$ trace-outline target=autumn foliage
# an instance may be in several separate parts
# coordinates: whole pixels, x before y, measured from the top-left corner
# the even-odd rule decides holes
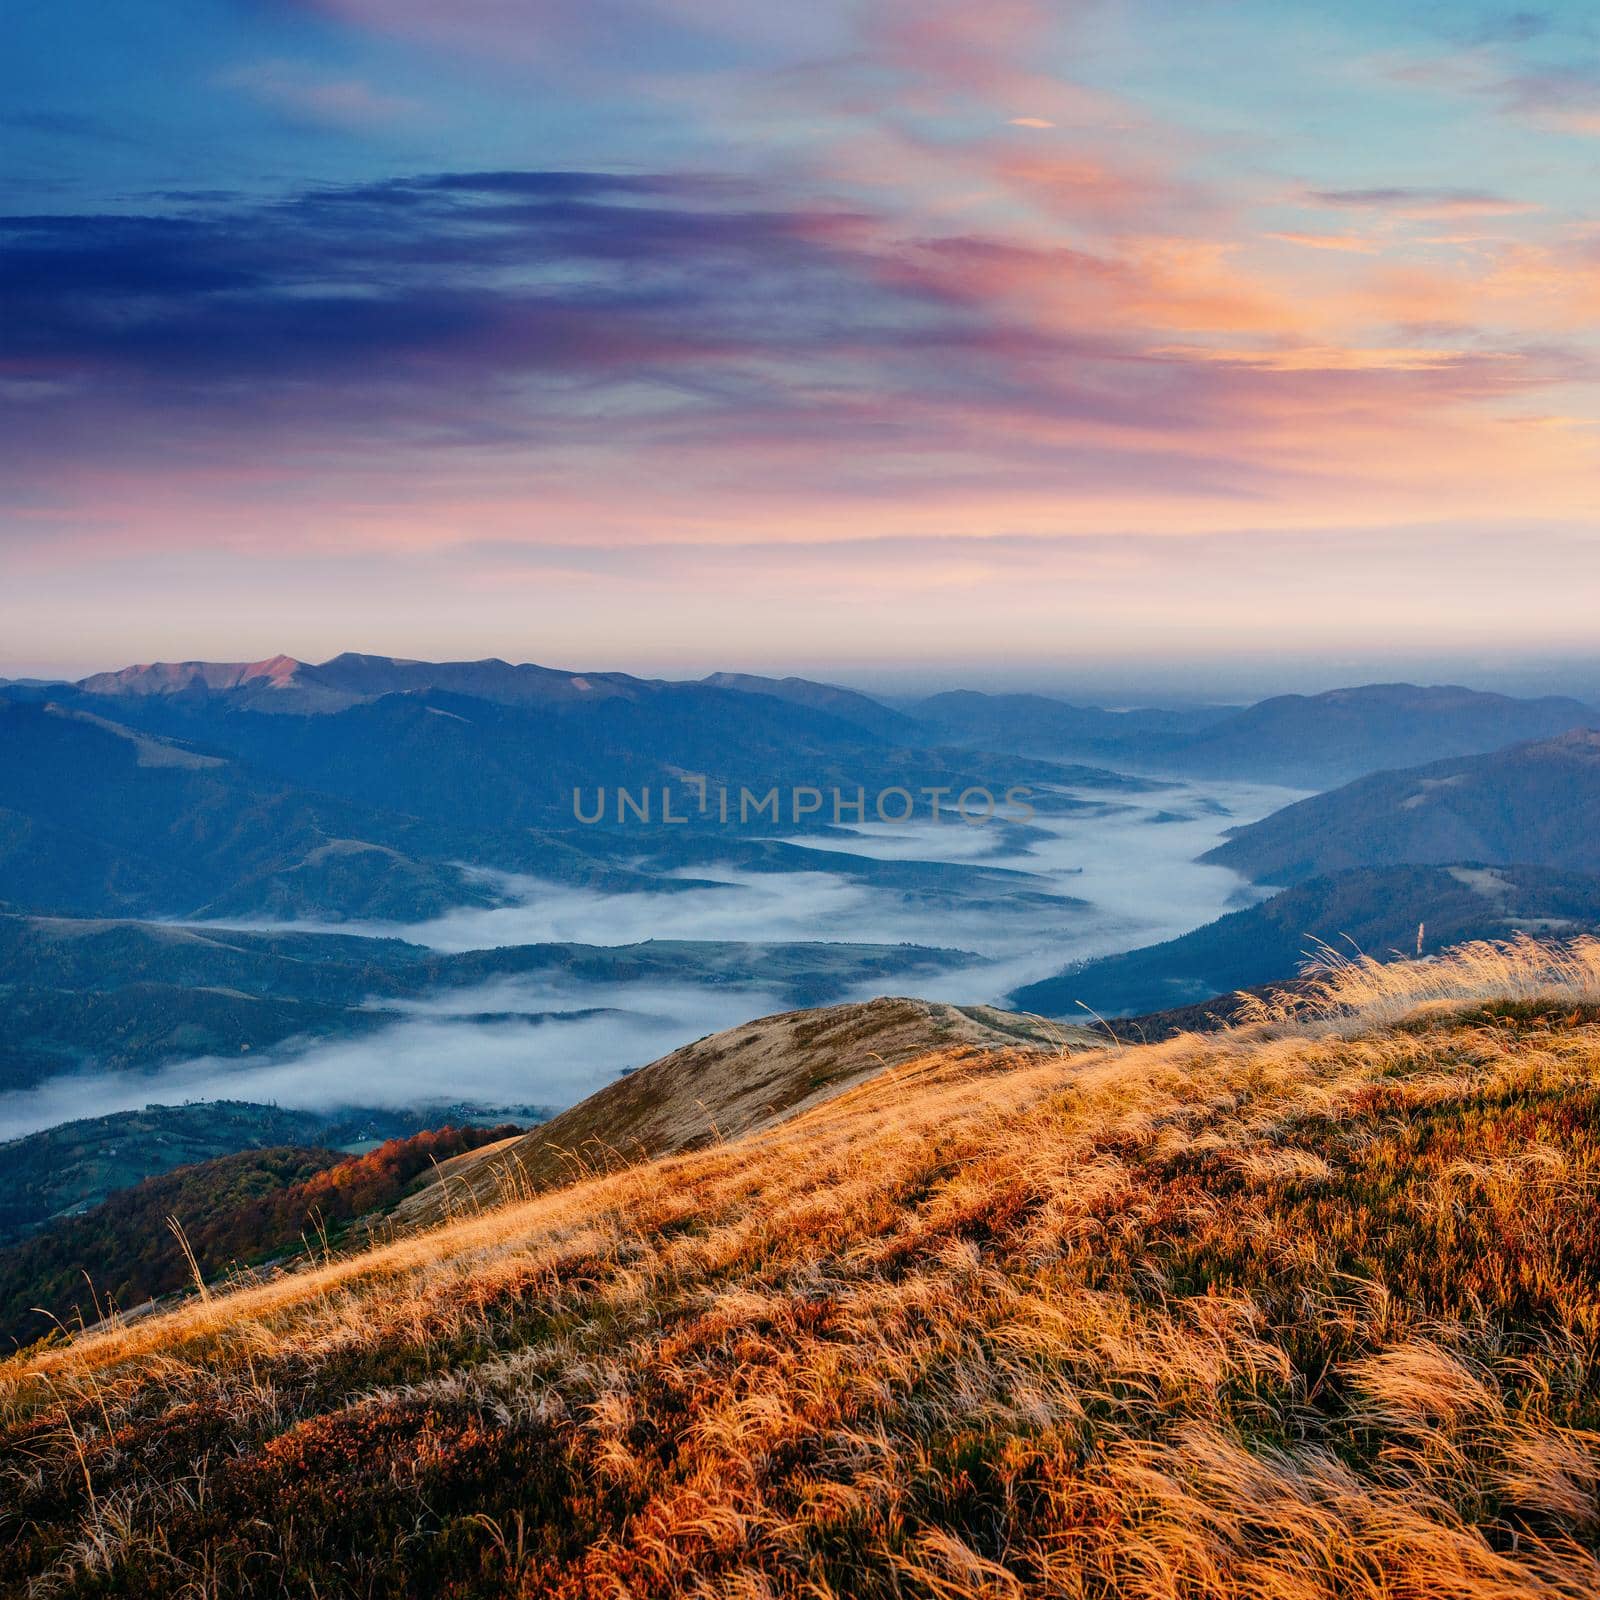
[[[193,1284],[190,1250],[205,1280],[219,1280],[238,1267],[294,1253],[325,1250],[337,1242],[348,1223],[388,1208],[437,1163],[520,1130],[504,1128],[448,1127],[388,1141],[362,1156],[342,1156],[335,1151],[286,1147],[247,1152],[185,1167],[142,1182],[92,1210],[0,1253],[0,1337],[25,1344],[57,1328],[90,1325],[115,1306],[126,1310]]]

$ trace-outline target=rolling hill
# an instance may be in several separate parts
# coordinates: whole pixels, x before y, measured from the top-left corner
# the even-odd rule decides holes
[[[1086,1008],[1113,1019],[1181,1007],[1235,991],[1290,981],[1321,946],[1380,959],[1429,953],[1472,940],[1505,939],[1520,931],[1566,936],[1600,930],[1600,876],[1529,867],[1403,867],[1355,869],[1308,881],[1169,941],[1095,960],[1019,990],[1009,998],[1020,1011],[1084,1021]]]
[[[1600,731],[1579,729],[1555,738],[1402,771],[1378,773],[1290,806],[1240,830],[1202,859],[1237,871],[1259,883],[1286,885],[1354,867],[1472,862],[1488,865],[1529,864],[1582,872],[1600,872]]]
[[[890,1069],[935,1047],[950,1051],[1044,1044],[1065,1036],[1025,1018],[986,1007],[964,1007],[905,998],[881,997],[870,1001],[807,1009],[760,1018],[689,1044],[622,1078],[478,1163],[459,1164],[446,1181],[422,1191],[399,1208],[394,1221],[402,1225],[424,1224],[570,1179],[575,1173],[626,1165],[703,1146],[774,1124],[861,1078]]]
[[[549,1190],[0,1364],[0,1585],[65,1593],[193,1592],[357,1595],[1129,1596],[1262,1595],[1288,1600],[1579,1600],[1600,1576],[1600,1383],[1591,1349],[1600,1314],[1600,1242],[1591,1223],[1600,1147],[1600,944],[1470,948],[1446,960],[1350,969],[1289,1011],[1236,1030],[1145,1047],[934,1049],[749,1134]]]
[[[451,905],[492,903],[492,893],[447,861],[418,859],[402,849],[414,827],[409,820],[289,786],[256,772],[232,757],[126,726],[72,706],[0,702],[0,903],[77,914],[223,914],[232,907],[282,915],[411,916],[432,914]]]

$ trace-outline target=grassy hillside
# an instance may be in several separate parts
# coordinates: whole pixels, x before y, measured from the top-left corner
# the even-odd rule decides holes
[[[748,1137],[584,1181],[399,1242],[0,1367],[0,1583],[70,1594],[1017,1596],[1527,1597],[1592,1596],[1600,1586],[1600,1349],[1600,942],[1555,953],[1527,945],[1335,975],[1317,997],[1228,1033],[1124,1050],[936,1050]]]
[[[457,1164],[444,1180],[409,1198],[395,1214],[399,1223],[429,1223],[518,1194],[528,1194],[576,1177],[706,1145],[770,1125],[856,1081],[935,1050],[1080,1040],[1080,1029],[1061,1029],[987,1007],[964,1007],[899,997],[880,997],[873,1000],[776,1014],[704,1037],[607,1085],[577,1105],[551,1118],[505,1149]]]

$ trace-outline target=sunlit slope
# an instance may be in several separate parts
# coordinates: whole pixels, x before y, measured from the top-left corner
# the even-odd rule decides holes
[[[569,1185],[371,1252],[4,1366],[0,1578],[54,1593],[408,1595],[1202,1596],[1575,1597],[1600,1593],[1600,1228],[1600,943],[1557,954],[1527,944],[1336,976],[1314,1011],[1130,1049],[933,1051],[746,1137]]]
[[[473,1153],[381,1221],[384,1227],[426,1224],[605,1170],[727,1139],[773,1124],[865,1077],[929,1052],[1089,1041],[1085,1031],[986,1007],[963,1007],[909,998],[884,998],[775,1014],[706,1036],[616,1081],[504,1148]]]

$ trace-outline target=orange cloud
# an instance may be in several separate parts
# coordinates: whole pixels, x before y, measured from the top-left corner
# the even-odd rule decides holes
[[[1373,240],[1356,236],[1340,234],[1335,235],[1294,232],[1270,232],[1265,237],[1281,242],[1312,249],[1346,253],[1371,254],[1375,253],[1382,247]]]

